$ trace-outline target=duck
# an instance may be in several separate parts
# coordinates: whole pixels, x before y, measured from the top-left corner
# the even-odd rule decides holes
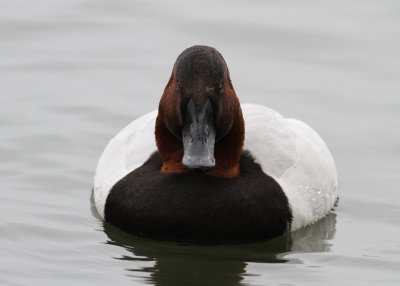
[[[329,213],[337,199],[338,182],[335,162],[325,142],[311,127],[299,120],[284,117],[271,108],[255,104],[241,104],[234,90],[227,65],[221,54],[213,47],[197,45],[185,49],[176,59],[172,73],[161,97],[158,108],[136,119],[123,129],[108,143],[99,160],[95,174],[93,192],[95,206],[101,217],[106,222],[134,235],[158,239],[190,241],[253,241],[270,239],[312,224]]]

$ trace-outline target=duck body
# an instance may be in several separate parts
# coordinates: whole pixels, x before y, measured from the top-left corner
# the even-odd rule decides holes
[[[228,240],[235,239],[239,240],[266,239],[306,226],[325,216],[333,206],[337,197],[337,176],[334,161],[326,145],[316,132],[302,122],[292,119],[286,119],[272,109],[253,104],[241,104],[246,126],[244,149],[241,159],[240,176],[230,179],[213,177],[198,173],[168,174],[160,172],[162,162],[157,150],[154,138],[154,129],[157,111],[151,112],[135,120],[112,139],[102,154],[96,172],[94,190],[95,204],[101,216],[122,229],[137,234],[171,239]]]
[[[141,116],[122,130],[111,140],[101,156],[97,167],[94,184],[94,199],[97,210],[103,219],[124,230],[135,234],[149,237],[178,240],[215,241],[244,241],[268,239],[310,224],[325,216],[333,206],[337,198],[337,174],[335,164],[327,146],[317,133],[303,122],[293,119],[287,119],[272,109],[254,104],[236,104],[236,112],[231,108],[222,108],[212,100],[204,100],[196,110],[193,98],[185,102],[181,112],[186,114],[180,122],[182,137],[169,135],[174,133],[174,126],[164,113],[172,108],[163,108],[163,98],[170,102],[168,87],[173,81],[174,72],[165,90],[158,110]],[[229,115],[223,115],[219,121],[215,120],[223,111],[232,113],[232,124],[222,122]],[[230,88],[226,85],[220,96],[224,99]],[[200,46],[200,50],[209,52],[209,47]],[[169,128],[162,129],[164,122]],[[200,137],[204,146],[197,142]]]

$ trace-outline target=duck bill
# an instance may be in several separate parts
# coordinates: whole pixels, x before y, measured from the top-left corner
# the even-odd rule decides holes
[[[186,168],[207,171],[215,166],[214,150],[215,142],[215,129],[213,121],[213,109],[210,101],[208,100],[203,106],[202,110],[198,112],[195,107],[193,100],[190,100],[186,108],[184,124],[182,131],[182,138],[184,150],[184,155],[182,159],[182,163]]]

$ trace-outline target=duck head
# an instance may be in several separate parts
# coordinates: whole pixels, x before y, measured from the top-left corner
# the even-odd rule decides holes
[[[172,74],[160,100],[155,132],[157,146],[163,162],[161,172],[172,173],[188,172],[194,170],[206,172],[207,175],[229,178],[239,175],[239,162],[244,140],[244,122],[239,101],[236,95],[231,82],[228,68],[221,54],[215,48],[204,46],[194,46],[182,52],[177,59],[173,68]]]

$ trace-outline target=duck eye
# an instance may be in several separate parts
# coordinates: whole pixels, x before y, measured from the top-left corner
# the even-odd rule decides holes
[[[177,82],[176,86],[176,90],[180,90],[181,87],[179,82]]]
[[[218,88],[219,90],[219,92],[223,92],[223,83],[221,83]]]

